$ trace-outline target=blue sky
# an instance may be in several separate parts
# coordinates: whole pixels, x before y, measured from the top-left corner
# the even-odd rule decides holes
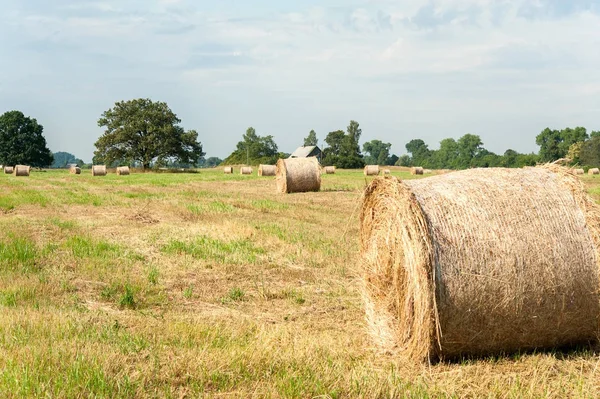
[[[523,152],[536,151],[535,136],[546,127],[586,126],[589,130],[600,130],[600,0],[420,0],[402,1],[370,0],[274,1],[108,0],[3,0],[0,18],[0,112],[17,109],[43,123],[48,144],[53,151],[69,151],[89,162],[101,130],[96,123],[101,114],[117,101],[145,97],[167,102],[182,120],[182,127],[197,130],[208,156],[227,156],[250,125],[261,135],[272,134],[282,151],[291,152],[313,128],[322,142],[328,131],[344,129],[352,118],[363,128],[363,142],[376,138],[392,143],[392,152],[405,153],[404,144],[414,138],[423,138],[434,149],[441,139],[471,133],[481,135],[486,148],[502,154],[509,147]]]

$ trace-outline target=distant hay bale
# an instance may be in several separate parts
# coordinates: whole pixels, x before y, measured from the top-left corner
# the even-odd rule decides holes
[[[13,172],[15,176],[23,177],[27,177],[30,176],[30,172],[31,168],[30,166],[22,165],[16,165]]]
[[[318,161],[314,156],[307,158],[297,158],[279,159],[276,166],[277,167],[276,176],[277,191],[281,193],[315,192],[320,190],[321,182],[321,178],[320,165]]]
[[[259,167],[258,172],[258,176],[276,176],[276,165],[266,165],[261,164]]]
[[[129,166],[120,166],[122,167],[117,167],[116,172],[117,175],[121,176],[125,176],[130,175],[130,170]]]
[[[325,173],[328,174],[335,174],[336,172],[336,167],[334,166],[326,166],[324,169]]]
[[[600,174],[600,169],[596,168],[592,168],[588,170],[588,174],[591,175],[596,175]]]
[[[584,175],[585,173],[584,169],[573,169],[573,173],[577,175]]]
[[[78,175],[81,174],[81,168],[77,166],[72,166],[69,168],[69,172],[70,174],[74,174]]]
[[[425,174],[431,174],[432,172],[432,170],[428,169],[424,169],[423,172]]]
[[[4,166],[4,173],[7,174],[12,174],[14,170],[15,169],[11,166]]]
[[[224,168],[224,174],[233,174],[234,172],[233,167],[231,166],[227,166],[225,167]]]
[[[554,165],[528,169],[472,169],[418,180],[376,179],[365,190],[360,218],[361,228],[360,236],[363,271],[363,296],[370,336],[381,349],[414,361],[448,359],[468,355],[484,355],[598,342],[599,314],[600,209],[587,194],[582,182],[564,168]]]
[[[240,174],[245,175],[252,175],[253,171],[252,167],[241,167],[240,172]]]
[[[93,165],[92,168],[92,176],[106,176],[107,174],[107,170],[105,165]]]
[[[424,169],[421,167],[414,167],[412,168],[411,169],[411,175],[423,175],[424,173]]]
[[[379,175],[380,172],[379,167],[378,165],[368,165],[364,167],[364,175],[367,176],[375,176]]]
[[[383,175],[390,175],[391,173],[390,169],[384,169],[383,171]]]

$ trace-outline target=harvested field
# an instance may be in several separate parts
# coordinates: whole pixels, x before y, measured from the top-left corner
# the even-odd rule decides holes
[[[123,180],[113,173],[99,180],[89,173],[76,176],[65,170],[34,173],[26,180],[0,174],[0,316],[0,397],[266,397],[281,398],[525,397],[600,397],[600,357],[592,348],[494,357],[428,365],[402,361],[393,356],[378,354],[368,336],[360,285],[358,205],[366,183],[362,170],[337,170],[335,175],[322,175],[321,192],[275,195],[275,181],[254,175],[224,174],[222,168],[191,174],[136,173]],[[600,199],[598,178],[581,176],[595,200]],[[404,169],[391,169],[401,179],[421,178]]]

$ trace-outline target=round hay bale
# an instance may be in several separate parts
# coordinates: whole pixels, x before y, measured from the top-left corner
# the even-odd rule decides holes
[[[241,167],[240,172],[240,174],[245,175],[252,175],[253,171],[252,167]]]
[[[5,166],[4,169],[4,173],[7,174],[12,174],[14,170],[15,169],[11,166]]]
[[[325,173],[328,174],[335,174],[336,172],[336,167],[334,166],[326,166],[324,169]]]
[[[93,165],[92,168],[92,176],[106,176],[107,174],[107,170],[105,165]]]
[[[600,174],[600,169],[596,168],[592,168],[588,170],[588,174],[591,175],[596,175]]]
[[[411,175],[423,175],[424,173],[424,169],[421,167],[414,167],[412,168],[411,169]]]
[[[379,175],[380,172],[379,167],[378,165],[366,165],[364,169],[364,175],[367,176],[375,176]]]
[[[363,295],[370,335],[380,348],[412,360],[422,361],[555,347],[597,341],[599,326],[600,209],[586,193],[582,183],[564,168],[553,165],[529,169],[472,169],[418,180],[376,179],[366,188],[361,213],[361,255],[364,268]]]
[[[13,172],[15,176],[26,177],[30,176],[30,172],[31,168],[30,166],[22,165],[16,165]]]
[[[130,170],[129,166],[120,166],[122,167],[117,167],[116,172],[117,175],[122,176],[126,176],[130,175]]]
[[[383,175],[390,175],[391,173],[390,169],[384,169],[383,171]]]
[[[227,166],[225,167],[224,168],[224,174],[233,174],[234,172],[233,167],[231,166]]]
[[[69,172],[70,174],[74,174],[78,175],[81,174],[81,168],[77,166],[72,166],[69,168]]]
[[[321,181],[320,165],[318,161],[314,156],[307,158],[297,158],[279,159],[276,166],[277,168],[276,174],[277,192],[284,193],[315,192],[320,191]]]
[[[585,173],[584,169],[573,169],[573,173],[576,175],[584,175]]]
[[[258,172],[258,176],[276,176],[276,165],[266,165],[261,164],[259,167]]]
[[[432,170],[428,169],[424,169],[423,173],[426,174],[431,174],[433,173]]]

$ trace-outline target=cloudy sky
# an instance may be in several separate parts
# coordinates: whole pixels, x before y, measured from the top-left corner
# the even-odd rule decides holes
[[[471,133],[480,135],[487,149],[501,153],[510,148],[525,152],[536,151],[535,136],[545,127],[585,126],[590,130],[600,130],[600,0],[281,0],[118,0],[2,0],[0,18],[0,112],[17,109],[43,123],[50,150],[71,152],[87,161],[91,160],[95,140],[103,133],[96,123],[101,113],[117,101],[143,97],[167,102],[178,115],[186,129],[197,129],[208,156],[226,157],[249,125],[261,135],[272,134],[282,151],[291,152],[313,128],[322,142],[328,131],[346,128],[351,118],[360,122],[364,141],[377,138],[392,143],[392,151],[401,155],[408,140],[421,137],[434,149],[441,139]]]

